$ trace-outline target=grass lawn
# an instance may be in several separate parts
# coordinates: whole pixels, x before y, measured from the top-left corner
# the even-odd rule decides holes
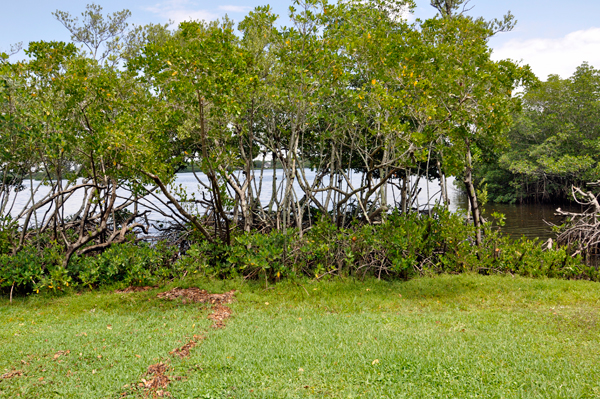
[[[149,393],[137,388],[150,365],[166,362],[171,383],[164,389],[174,398],[409,398],[600,398],[600,284],[580,281],[542,280],[492,276],[461,275],[420,278],[405,282],[339,280],[323,282],[282,282],[265,290],[263,285],[233,281],[184,280],[152,291],[124,294],[97,291],[59,297],[37,296],[18,298],[10,306],[7,298],[0,298],[0,374],[19,371],[23,374],[0,380],[0,398],[100,398],[143,397]],[[210,306],[155,298],[157,293],[175,287],[197,286],[214,293],[238,289],[232,315],[223,329],[211,329]],[[187,343],[194,335],[206,337],[183,360],[168,353]]]

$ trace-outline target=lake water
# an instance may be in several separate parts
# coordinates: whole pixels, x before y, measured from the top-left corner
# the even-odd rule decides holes
[[[544,239],[554,236],[551,229],[544,221],[557,224],[561,223],[562,219],[553,215],[557,206],[535,204],[531,205],[521,205],[487,204],[484,210],[484,216],[489,219],[492,212],[499,212],[506,216],[505,226],[501,230],[515,238],[522,236],[530,238],[538,237]],[[427,182],[422,178],[419,183],[419,193],[415,206],[424,209],[438,201],[440,188],[437,182]],[[200,198],[201,187],[192,173],[179,173],[176,178],[175,185],[187,191],[188,195],[195,194],[196,198]],[[455,186],[451,177],[447,182],[451,211],[466,210],[467,206],[467,198]],[[273,170],[265,170],[261,187],[259,186],[258,175],[254,183],[255,193],[260,188],[260,199],[263,205],[267,205],[271,197],[273,178]],[[65,216],[77,212],[83,199],[83,189],[72,195],[65,204]],[[12,217],[16,217],[28,201],[31,194],[31,187],[27,186],[26,190],[19,193],[11,212]],[[391,205],[400,200],[400,193],[397,187],[388,186],[388,201]],[[37,190],[35,196],[36,200],[41,198],[48,193],[49,187],[39,186],[40,182],[33,181],[33,190]],[[353,188],[360,187],[360,175],[350,175]],[[304,173],[308,182],[312,183],[315,178],[315,172],[305,169]],[[168,208],[157,199],[153,199],[152,204],[164,211],[168,212]],[[277,185],[281,184],[283,177],[283,170],[277,170]],[[150,219],[156,221],[164,220],[163,216],[154,212]],[[43,207],[37,211],[38,219],[42,218],[48,207]],[[296,181],[294,185],[297,193],[301,193],[300,187]],[[125,197],[127,191],[121,190],[117,193]],[[163,195],[157,195],[160,200],[167,201]],[[202,180],[207,181],[206,176],[199,174]],[[581,208],[572,207],[573,211]],[[324,199],[324,193],[319,199]],[[31,220],[32,226],[36,220]],[[563,210],[569,208],[563,206]],[[117,202],[122,202],[124,198]]]

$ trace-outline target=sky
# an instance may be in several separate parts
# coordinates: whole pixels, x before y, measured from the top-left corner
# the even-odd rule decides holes
[[[471,0],[468,6],[473,8],[467,13],[474,16],[482,16],[487,19],[500,18],[510,10],[519,22],[513,31],[496,35],[490,41],[494,59],[512,59],[529,65],[540,79],[545,80],[549,74],[557,74],[566,79],[585,61],[600,69],[600,0],[573,0],[569,2],[554,0]],[[247,12],[260,5],[270,4],[276,13],[280,15],[280,24],[285,25],[288,21],[287,12],[292,0],[111,0],[95,0],[108,13],[128,8],[132,13],[131,24],[162,23],[172,20],[177,23],[191,18],[209,20],[220,18],[226,14],[235,21],[241,21]],[[0,51],[8,51],[11,44],[22,42],[26,48],[28,41],[53,40],[70,41],[69,32],[50,14],[57,10],[66,11],[78,17],[89,1],[65,0],[3,0],[2,11],[0,15]],[[427,0],[416,0],[417,6],[411,19],[432,17],[436,13]]]

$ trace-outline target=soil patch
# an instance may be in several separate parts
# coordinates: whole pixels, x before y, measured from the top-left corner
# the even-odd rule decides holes
[[[196,287],[188,288],[187,289],[175,288],[169,291],[157,294],[157,298],[174,300],[182,297],[182,302],[195,302],[215,304],[231,303],[234,298],[235,290],[221,294],[209,294],[206,290],[202,290]]]

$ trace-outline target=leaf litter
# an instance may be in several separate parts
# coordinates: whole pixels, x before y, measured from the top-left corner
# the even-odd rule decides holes
[[[222,294],[209,294],[206,290],[202,290],[196,287],[186,289],[178,288],[157,294],[158,298],[162,299],[175,300],[181,297],[184,304],[188,301],[196,303],[207,303],[212,305],[213,312],[206,317],[214,322],[211,328],[223,328],[225,325],[225,320],[231,317],[232,311],[229,307],[222,305],[233,301],[236,289]],[[150,379],[142,378],[138,386],[146,391],[146,398],[151,394],[155,397],[169,397],[173,396],[169,392],[165,390],[168,386],[172,379],[165,374],[169,369],[169,366],[163,362],[159,362],[148,367],[145,377],[151,377]],[[170,355],[182,358],[189,356],[191,349],[197,345],[200,341],[205,339],[205,336],[194,335],[192,339],[186,344],[169,352]],[[122,292],[138,292],[133,290],[136,288],[153,288],[151,287],[130,287]],[[179,380],[183,377],[171,377],[175,380]],[[125,392],[122,396],[126,396]]]
[[[165,373],[168,369],[168,367],[165,363],[159,362],[148,367],[146,374],[146,376],[152,377],[147,380],[143,378],[141,380],[140,386],[146,389],[146,397],[151,393],[153,393],[155,397],[171,397],[171,394],[167,391],[164,390],[169,384],[171,380]]]
[[[231,316],[232,310],[228,307],[220,304],[216,304],[212,306],[213,313],[206,316],[214,322],[211,328],[223,328],[225,325],[224,321]]]
[[[190,350],[191,349],[201,340],[205,339],[205,337],[203,336],[194,335],[193,339],[191,340],[186,344],[180,348],[177,348],[170,352],[169,353],[170,355],[177,356],[181,358],[183,358],[189,356]]]
[[[4,374],[0,376],[0,379],[9,379],[15,377],[21,376],[23,375],[23,371],[19,370],[15,370]]]
[[[217,304],[230,303],[233,301],[236,290],[234,290],[221,294],[210,294],[205,290],[195,287],[187,288],[188,289],[177,288],[157,294],[157,298],[164,299],[174,300],[182,297],[184,301],[188,301],[198,303],[198,302],[202,303]]]

